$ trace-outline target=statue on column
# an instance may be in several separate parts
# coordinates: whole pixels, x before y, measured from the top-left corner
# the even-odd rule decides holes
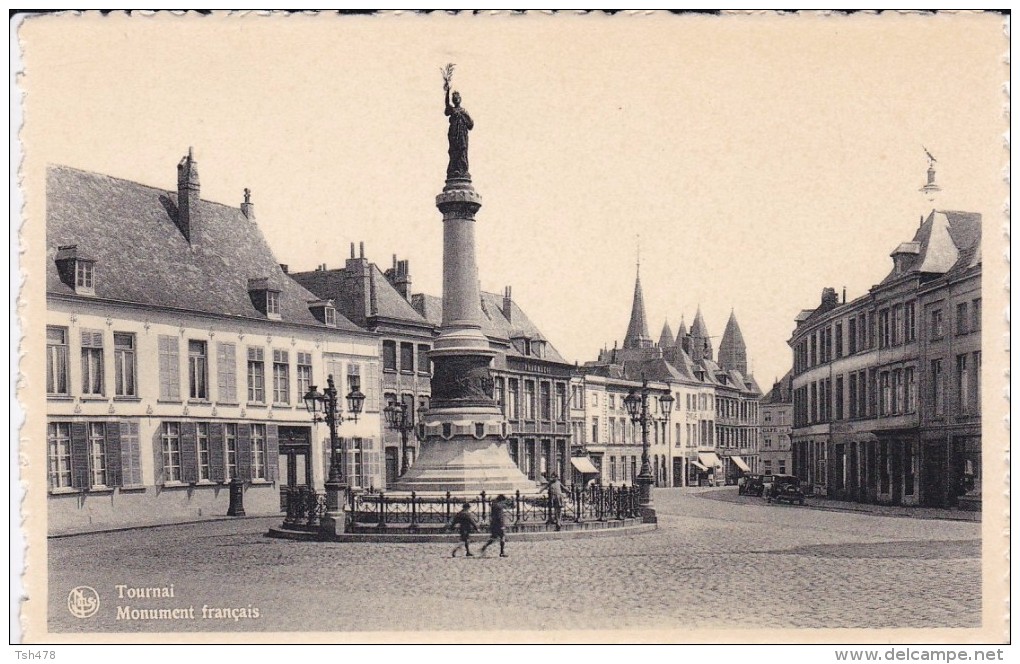
[[[451,96],[450,82],[453,72],[454,66],[451,62],[442,70],[444,82],[445,100],[445,113],[449,118],[449,129],[448,133],[449,147],[449,162],[447,170],[447,179],[460,178],[470,179],[468,160],[468,147],[469,131],[473,129],[473,121],[465,109],[461,107],[461,97],[458,91],[453,91]]]

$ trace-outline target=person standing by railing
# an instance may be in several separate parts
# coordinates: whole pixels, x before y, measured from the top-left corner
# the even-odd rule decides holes
[[[490,523],[489,521],[490,538],[482,547],[481,552],[483,556],[488,547],[498,540],[500,549],[500,557],[507,557],[505,550],[505,538],[506,510],[509,509],[508,500],[504,494],[499,494],[491,504]]]
[[[551,523],[555,524],[556,531],[560,530],[560,523],[562,513],[564,486],[556,473],[547,476],[547,481],[542,487],[540,491],[548,493],[550,504],[552,510]]]
[[[453,518],[448,526],[451,530],[455,528],[459,530],[459,534],[461,541],[452,551],[451,556],[456,557],[457,551],[463,546],[466,552],[466,557],[473,557],[469,547],[471,533],[479,530],[479,525],[478,520],[472,512],[470,503],[464,502],[461,510]]]

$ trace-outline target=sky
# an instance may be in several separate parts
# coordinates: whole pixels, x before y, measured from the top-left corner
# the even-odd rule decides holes
[[[892,268],[889,253],[912,234],[932,205],[919,193],[928,163],[921,145],[935,154],[942,192],[936,207],[980,212],[993,232],[1002,224],[1005,52],[1001,18],[991,15],[884,15],[597,16],[174,17],[43,17],[26,22],[20,33],[24,55],[26,183],[42,183],[46,164],[62,164],[170,189],[176,187],[176,163],[193,146],[205,199],[238,206],[250,187],[258,221],[278,259],[293,271],[342,266],[352,242],[365,242],[366,257],[386,268],[394,255],[409,260],[414,291],[441,294],[442,224],[433,202],[446,177],[446,123],[440,67],[456,62],[453,84],[476,125],[470,135],[470,170],[483,202],[475,229],[482,289],[499,293],[509,284],[516,300],[567,360],[584,362],[625,336],[638,256],[651,336],[657,340],[665,321],[675,334],[682,315],[689,326],[699,305],[711,335],[721,335],[732,309],[740,322],[754,375],[766,389],[791,366],[788,338],[797,312],[817,306],[823,287],[846,288],[849,300],[863,294]]]

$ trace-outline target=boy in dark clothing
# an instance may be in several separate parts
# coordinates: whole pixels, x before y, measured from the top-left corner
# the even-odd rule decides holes
[[[466,552],[466,557],[473,557],[469,547],[469,542],[471,533],[479,529],[478,521],[474,514],[470,512],[471,504],[465,501],[462,505],[462,510],[455,515],[450,524],[451,529],[458,528],[461,541],[452,551],[452,557],[456,557],[457,552],[462,545]]]
[[[500,548],[500,557],[507,557],[505,551],[505,539],[506,511],[508,508],[506,496],[500,493],[491,505],[490,526],[490,538],[482,547],[481,551],[483,555],[489,546],[498,540]]]

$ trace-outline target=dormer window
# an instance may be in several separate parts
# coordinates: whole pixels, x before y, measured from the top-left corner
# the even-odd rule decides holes
[[[337,323],[337,314],[333,300],[316,300],[309,302],[309,308],[314,317],[320,322],[329,327],[336,327]]]
[[[248,279],[248,288],[250,299],[257,310],[270,319],[277,320],[281,320],[280,307],[280,290],[271,285],[268,278],[263,278]]]
[[[86,295],[95,295],[95,260],[83,254],[76,245],[59,246],[55,259],[60,277],[63,282],[74,289],[77,294]]]

